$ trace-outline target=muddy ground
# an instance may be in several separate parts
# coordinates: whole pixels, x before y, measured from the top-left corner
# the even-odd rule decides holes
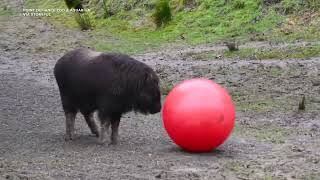
[[[237,108],[236,126],[230,138],[219,148],[209,153],[193,154],[185,152],[175,146],[166,133],[163,127],[160,114],[145,116],[131,113],[124,115],[120,128],[120,144],[116,146],[98,145],[96,138],[92,137],[82,117],[78,115],[76,123],[76,139],[72,142],[64,142],[64,117],[61,106],[57,87],[53,75],[53,67],[57,59],[68,50],[81,46],[81,42],[90,37],[85,32],[65,31],[53,27],[43,19],[24,17],[17,15],[9,17],[1,16],[0,33],[0,179],[165,179],[320,179],[320,57],[309,59],[265,60],[243,60],[219,58],[212,60],[199,60],[192,55],[225,47],[217,45],[208,45],[191,48],[191,47],[176,48],[159,52],[136,55],[136,58],[150,65],[156,70],[165,86],[173,85],[182,80],[195,77],[206,77],[214,80],[227,88],[232,95]],[[298,111],[298,104],[304,94],[306,98],[306,111]],[[252,43],[243,46],[267,47],[269,43]],[[16,1],[8,1],[14,6]]]

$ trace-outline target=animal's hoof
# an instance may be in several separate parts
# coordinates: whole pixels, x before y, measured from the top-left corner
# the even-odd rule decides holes
[[[100,145],[104,145],[106,141],[106,140],[107,139],[103,138],[100,137],[98,141],[99,146]]]
[[[99,133],[93,133],[88,136],[96,137],[99,137]]]
[[[105,145],[105,141],[101,142],[103,141],[98,141],[98,145]]]
[[[100,136],[98,132],[91,134],[96,137],[99,137]]]
[[[73,136],[67,135],[66,135],[64,139],[66,140],[64,141],[69,141],[73,140]]]
[[[94,130],[91,130],[92,135],[97,136],[95,137],[99,137],[99,133],[100,134],[98,130],[96,129],[92,129]]]
[[[108,144],[110,145],[118,145],[118,141],[111,141],[112,142]]]

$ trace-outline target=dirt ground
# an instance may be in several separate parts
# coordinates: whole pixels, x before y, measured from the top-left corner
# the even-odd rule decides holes
[[[76,124],[76,139],[71,142],[64,142],[64,119],[57,87],[53,75],[53,68],[56,60],[69,50],[81,46],[81,41],[90,38],[85,32],[76,32],[69,30],[56,29],[42,19],[18,16],[0,17],[0,179],[149,179],[287,179],[320,179],[320,57],[308,59],[268,60],[254,60],[220,59],[200,61],[190,55],[225,47],[217,45],[210,45],[195,47],[172,48],[158,52],[138,55],[134,57],[152,66],[160,76],[163,84],[171,85],[188,78],[205,77],[214,80],[227,88],[233,97],[237,108],[236,126],[230,138],[219,148],[209,153],[193,154],[182,151],[170,140],[163,127],[160,113],[147,116],[131,113],[124,115],[120,127],[120,144],[116,146],[98,145],[96,138],[92,137],[82,117],[78,114]],[[306,111],[298,111],[298,103],[304,95],[306,99]],[[252,43],[243,46],[265,47],[268,43]],[[8,1],[15,6],[17,1]]]

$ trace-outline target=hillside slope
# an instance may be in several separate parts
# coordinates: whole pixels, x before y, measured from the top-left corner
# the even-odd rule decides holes
[[[157,48],[163,47],[168,43],[191,45],[229,41],[234,39],[241,42],[254,41],[266,41],[279,43],[283,42],[306,41],[319,41],[320,37],[320,2],[313,0],[238,0],[231,1],[225,0],[174,0],[170,1],[170,5],[172,16],[172,20],[163,27],[157,28],[153,21],[152,15],[156,9],[158,0],[132,0],[128,1],[122,0],[85,0],[81,2],[85,9],[90,10],[88,14],[92,26],[92,31],[88,32],[92,38],[87,44],[101,50],[113,50],[131,53],[143,52]],[[62,28],[79,28],[72,13],[55,13],[49,18],[51,22],[58,26],[63,25]],[[31,8],[66,8],[64,1],[44,0],[27,0],[26,7]]]

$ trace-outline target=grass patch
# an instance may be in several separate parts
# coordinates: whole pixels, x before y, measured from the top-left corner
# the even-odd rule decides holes
[[[90,15],[87,13],[77,13],[79,14],[75,14],[75,17],[76,21],[80,27],[82,31],[83,30],[90,30],[92,28],[92,24],[91,20],[92,22]]]
[[[284,73],[283,69],[282,69],[278,67],[272,67],[270,70],[271,77],[272,76],[276,77],[282,75]]]
[[[264,40],[281,40],[285,41],[290,40],[320,38],[317,17],[312,15],[311,20],[309,25],[296,23],[294,32],[286,33],[283,29],[287,28],[285,24],[289,15],[281,15],[277,8],[278,4],[267,6],[260,1],[252,0],[238,0],[234,1],[216,0],[204,0],[195,2],[187,3],[187,1],[176,0],[169,3],[172,13],[171,21],[167,23],[165,27],[157,28],[153,21],[152,15],[156,7],[157,1],[137,0],[124,1],[104,0],[101,5],[101,1],[93,0],[83,6],[91,9],[93,30],[89,32],[92,39],[82,43],[97,49],[105,51],[114,51],[131,54],[135,54],[162,48],[166,48],[170,44],[183,44],[194,45],[206,43],[210,43],[232,38],[238,41],[244,41],[255,35],[257,39]],[[59,27],[66,28],[80,29],[74,17],[69,14],[60,13],[55,14],[51,17],[45,19],[52,22]],[[67,8],[63,1],[45,0],[27,0],[26,3],[28,8]],[[278,58],[277,52],[257,52],[258,56],[269,58]],[[256,53],[250,50],[239,50],[244,58],[247,54]],[[231,52],[226,56],[236,56],[238,52]],[[304,54],[310,52],[301,52],[302,56],[309,56]],[[311,4],[313,8],[318,6]],[[282,38],[273,38],[277,36]],[[312,51],[310,56],[314,55]],[[296,22],[303,21],[302,19]]]
[[[182,56],[185,58],[188,58],[192,60],[213,60],[218,59],[222,57],[234,59],[248,59],[252,60],[275,59],[301,59],[305,58],[306,59],[314,57],[320,57],[320,44],[313,44],[315,45],[301,46],[291,46],[284,48],[273,48],[275,49],[267,48],[241,48],[236,51],[225,50],[221,51],[209,51],[197,53],[193,52],[188,52]],[[271,69],[271,75],[276,76],[281,74],[278,69]]]
[[[264,141],[268,141],[275,144],[280,144],[284,143],[287,137],[293,133],[293,130],[288,128],[278,126],[269,122],[259,122],[252,124],[249,125],[251,126],[246,125],[236,124],[235,128],[234,133],[240,136],[245,137],[255,138],[257,140]]]
[[[169,1],[167,0],[159,0],[156,6],[155,12],[154,12],[152,16],[153,18],[154,23],[156,24],[158,28],[165,25],[172,19],[172,15],[170,6],[169,5]]]
[[[219,52],[213,51],[208,51],[206,52],[197,53],[193,52],[188,52],[183,55],[183,58],[191,58],[193,60],[202,60],[206,61],[207,60],[218,59],[219,57]]]
[[[292,98],[288,98],[284,97],[275,99],[276,98],[268,97],[264,98],[266,99],[260,99],[256,97],[252,96],[250,98],[251,93],[244,94],[235,92],[231,92],[232,99],[234,100],[236,107],[237,111],[250,112],[263,113],[276,111],[279,112],[288,112],[297,109],[294,106],[298,107],[298,105]],[[281,72],[276,72],[279,73]]]
[[[320,45],[308,45],[310,46],[293,47],[289,47],[285,49],[266,49],[246,48],[241,49],[238,51],[224,51],[224,57],[230,58],[249,59],[255,59],[259,60],[268,59],[292,59],[309,58],[316,57],[320,56]]]
[[[232,171],[233,171],[237,173],[246,171],[248,169],[244,166],[246,166],[245,164],[235,161],[233,161],[231,162],[226,165],[226,167]]]
[[[276,100],[270,99],[262,99],[264,100],[259,100],[252,102],[244,101],[240,101],[236,102],[236,104],[237,110],[242,111],[248,111],[263,112],[267,112],[276,109],[280,108],[279,102],[274,101]],[[238,97],[234,97],[233,95],[234,99],[240,98]]]
[[[0,16],[7,17],[15,14],[18,13],[13,10],[15,9],[11,7],[6,5],[1,5],[0,8]]]
[[[170,83],[162,83],[160,86],[160,90],[162,95],[168,95],[170,91],[174,88],[174,85]]]

